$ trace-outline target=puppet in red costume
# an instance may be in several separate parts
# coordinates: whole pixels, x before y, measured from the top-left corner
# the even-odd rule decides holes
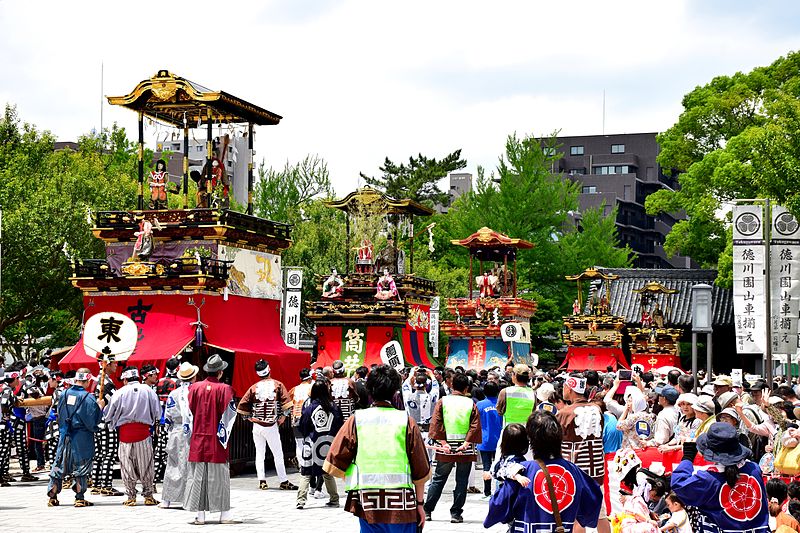
[[[169,182],[169,175],[167,171],[166,163],[163,159],[159,159],[156,164],[155,170],[150,171],[149,184],[151,198],[149,204],[149,209],[154,210],[161,210],[167,208],[167,186]]]

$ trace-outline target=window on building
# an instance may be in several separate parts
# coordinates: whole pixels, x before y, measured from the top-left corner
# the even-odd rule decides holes
[[[596,194],[597,192],[596,186],[583,186],[582,189],[582,193],[585,194]]]
[[[570,149],[570,154],[571,156],[575,156],[584,155],[584,146],[571,146]]]
[[[632,198],[632,189],[631,185],[624,185],[624,191],[623,196],[624,200],[630,201]]]
[[[554,147],[548,146],[544,146],[542,152],[543,150],[544,155],[551,157],[555,155],[556,151]]]
[[[585,173],[585,168],[576,168],[568,170],[568,174],[573,175],[584,175]]]
[[[632,168],[627,165],[617,165],[615,166],[612,165],[608,166],[600,166],[592,168],[592,173],[600,175],[615,174],[627,174],[631,172]]]
[[[612,144],[611,147],[611,153],[614,154],[618,154],[625,153],[625,145],[623,144]]]
[[[202,152],[202,147],[201,145],[197,145],[196,147],[196,151],[198,152]]]
[[[227,161],[227,165],[230,169],[233,165],[233,164],[231,160]]]

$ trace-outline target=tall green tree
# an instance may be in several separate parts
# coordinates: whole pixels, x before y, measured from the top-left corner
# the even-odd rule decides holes
[[[277,170],[265,167],[263,163],[259,168],[259,180],[255,185],[254,212],[258,216],[293,225],[292,236],[293,244],[283,255],[283,265],[304,266],[303,298],[306,302],[319,299],[320,295],[317,285],[318,278],[329,274],[332,268],[344,272],[345,256],[345,227],[344,214],[339,210],[326,207],[323,202],[334,197],[326,162],[321,157],[309,155],[297,164],[287,163],[283,169]],[[311,324],[303,318],[302,327],[307,333],[311,331]]]
[[[326,162],[317,155],[307,155],[304,159],[296,164],[286,163],[282,169],[267,168],[262,160],[258,170],[258,179],[255,185],[254,198],[254,211],[260,216],[277,221],[295,223],[300,216],[300,209],[314,198],[323,197],[328,198],[334,195]]]
[[[72,341],[76,340],[79,321],[65,318],[64,310],[77,319],[82,311],[80,292],[72,288],[68,278],[72,274],[68,257],[104,257],[102,242],[94,238],[91,232],[90,211],[134,208],[136,199],[135,166],[136,157],[133,144],[128,141],[123,130],[116,127],[97,136],[81,137],[78,151],[66,150],[54,152],[54,137],[20,120],[14,107],[7,106],[0,121],[0,204],[2,208],[2,301],[0,305],[0,334],[8,343],[22,345],[22,339],[35,339],[37,348],[62,345],[72,332]]]
[[[409,198],[421,203],[426,203],[432,205],[449,205],[449,194],[439,189],[438,182],[452,172],[466,167],[467,161],[461,158],[461,148],[439,160],[421,155],[409,157],[408,163],[395,164],[387,157],[379,169],[383,175],[376,177],[370,177],[361,172],[361,176],[367,184],[395,198]]]
[[[661,190],[647,197],[646,208],[650,214],[685,211],[689,218],[675,223],[665,242],[665,251],[690,256],[705,267],[719,267],[718,283],[727,284],[730,280],[730,239],[729,222],[724,215],[726,203],[739,198],[769,197],[789,208],[796,216],[800,215],[800,189],[797,185],[797,170],[800,166],[800,52],[793,52],[767,66],[755,68],[750,72],[716,77],[707,84],[694,89],[683,97],[683,111],[675,125],[657,137],[662,150],[657,160],[664,169],[672,169],[679,174],[680,189],[675,191]]]
[[[518,285],[523,297],[534,298],[539,304],[539,309],[531,324],[537,350],[546,350],[560,344],[558,333],[561,327],[561,316],[569,311],[575,288],[564,279],[564,275],[576,273],[590,266],[623,267],[630,266],[631,249],[619,246],[613,216],[603,217],[601,209],[591,209],[583,213],[582,232],[571,223],[571,214],[579,210],[579,185],[552,171],[555,162],[554,137],[543,144],[538,138],[512,135],[507,138],[505,154],[500,158],[496,173],[487,176],[481,168],[473,190],[456,200],[446,215],[438,217],[438,233],[453,238],[464,238],[484,226],[505,234],[530,241],[536,245],[532,250],[521,250],[517,257]],[[467,260],[466,251],[440,241],[437,246],[441,268],[465,269]],[[466,279],[463,288],[466,293]]]

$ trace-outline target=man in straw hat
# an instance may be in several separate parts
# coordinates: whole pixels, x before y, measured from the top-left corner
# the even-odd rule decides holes
[[[167,455],[162,492],[162,508],[177,507],[183,506],[188,466],[189,444],[192,432],[193,421],[188,402],[188,394],[190,385],[196,382],[199,368],[188,362],[183,362],[177,370],[176,376],[179,380],[177,388],[171,391],[166,400],[164,417],[165,421],[163,428],[167,429],[167,443],[165,449]]]
[[[158,422],[161,412],[157,395],[151,387],[139,382],[139,374],[136,367],[128,366],[121,375],[124,385],[113,397],[105,415],[106,422],[117,429],[119,434],[119,454],[121,475],[127,497],[124,506],[136,506],[137,482],[141,482],[145,505],[157,505],[158,501],[153,496],[155,490],[154,481],[154,453],[151,432],[152,426]]]
[[[76,373],[72,386],[60,396],[58,407],[59,419],[59,441],[51,471],[47,494],[49,499],[48,506],[59,506],[57,497],[62,488],[62,483],[65,476],[71,477],[74,481],[73,489],[75,493],[75,507],[84,507],[94,505],[85,499],[88,479],[91,474],[95,449],[94,444],[94,434],[99,428],[99,423],[102,418],[102,409],[105,405],[102,399],[96,401],[93,395],[85,390],[91,377],[88,368],[80,368]]]
[[[205,380],[195,383],[189,387],[188,398],[189,408],[193,417],[193,428],[190,442],[188,474],[184,509],[198,513],[191,524],[198,525],[205,524],[205,512],[220,512],[220,524],[240,523],[232,518],[230,511],[230,480],[227,449],[218,439],[218,430],[224,415],[232,402],[234,394],[232,387],[220,381],[228,364],[217,354],[213,354],[202,368],[208,376]]]

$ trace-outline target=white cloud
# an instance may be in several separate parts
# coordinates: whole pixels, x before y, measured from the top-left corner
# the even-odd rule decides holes
[[[279,126],[259,128],[256,140],[257,157],[276,167],[315,152],[327,160],[339,194],[355,187],[359,170],[374,175],[386,155],[398,161],[419,153],[440,157],[461,146],[472,171],[480,164],[493,169],[509,132],[544,134],[559,129],[565,134],[598,134],[602,126],[602,94],[606,90],[606,132],[660,131],[672,125],[680,111],[681,96],[716,75],[763,66],[798,46],[797,7],[790,1],[744,6],[735,2],[641,1],[484,2],[456,1],[387,3],[364,0],[312,2],[158,2],[143,0],[134,5],[114,2],[35,2],[8,0],[0,2],[0,100],[17,104],[22,118],[54,132],[60,139],[73,139],[99,125],[100,63],[105,65],[105,94],[126,94],[140,81],[163,67],[214,89],[223,89],[286,117]],[[117,121],[135,135],[135,114],[105,105],[105,124]]]

